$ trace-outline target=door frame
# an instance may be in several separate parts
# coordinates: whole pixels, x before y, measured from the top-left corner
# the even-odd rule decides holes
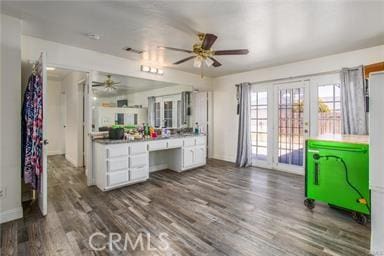
[[[88,93],[84,97],[84,126],[87,133],[83,135],[85,157],[85,172],[87,179],[87,186],[95,185],[95,178],[93,172],[93,166],[92,168],[93,161],[92,154],[93,156],[92,140],[91,136],[92,130],[92,105],[93,95],[91,81],[95,80],[96,76],[97,76],[97,72],[89,69],[85,69],[80,67],[68,65],[64,65],[46,62],[46,66],[52,67],[60,69],[66,69],[86,73],[86,83],[85,87],[87,88],[84,92]]]
[[[43,216],[46,216],[48,212],[48,164],[47,160],[48,148],[47,127],[48,122],[47,121],[47,99],[48,95],[47,90],[48,83],[47,78],[47,73],[46,66],[47,68],[46,59],[46,52],[41,52],[37,62],[41,65],[42,87],[42,141],[40,142],[42,146],[42,172],[40,175],[40,187],[38,193],[38,204],[41,212]]]
[[[308,131],[304,133],[303,141],[304,139],[304,147],[305,145],[305,141],[310,135],[310,108],[309,101],[311,100],[310,95],[310,79],[303,79],[305,80],[300,80],[281,82],[273,84],[274,91],[274,95],[273,108],[274,108],[273,115],[273,127],[275,127],[273,134],[273,164],[273,169],[298,174],[304,175],[304,166],[296,166],[287,164],[279,163],[278,160],[279,130],[278,109],[279,90],[283,89],[304,88],[304,119],[303,121],[304,125],[303,129]],[[305,149],[303,149],[303,162],[305,159]]]

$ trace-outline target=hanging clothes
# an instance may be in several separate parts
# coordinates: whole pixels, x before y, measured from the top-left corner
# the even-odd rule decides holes
[[[23,149],[22,147],[23,157],[22,162],[23,171],[22,175],[24,179],[25,183],[29,183],[33,188],[38,190],[40,187],[40,175],[42,171],[42,135],[43,109],[42,80],[40,74],[33,74],[29,77],[27,86],[25,91],[22,112],[22,141]]]

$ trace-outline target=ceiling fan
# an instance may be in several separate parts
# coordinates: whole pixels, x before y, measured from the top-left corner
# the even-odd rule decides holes
[[[214,50],[211,48],[217,38],[217,36],[213,34],[207,33],[208,34],[202,33],[198,33],[199,42],[193,45],[192,50],[181,49],[172,47],[160,47],[158,48],[188,53],[195,55],[180,60],[172,64],[177,65],[183,63],[190,60],[194,59],[193,66],[197,68],[203,68],[203,62],[209,67],[211,66],[216,67],[220,67],[222,64],[214,58],[214,56],[227,55],[245,55],[249,53],[248,49],[223,50]]]
[[[121,86],[120,83],[122,82],[118,81],[114,81],[112,78],[112,75],[109,74],[105,76],[108,78],[103,82],[99,82],[95,81],[92,82],[92,87],[95,87],[104,86],[104,90],[108,92],[112,92],[116,90]]]

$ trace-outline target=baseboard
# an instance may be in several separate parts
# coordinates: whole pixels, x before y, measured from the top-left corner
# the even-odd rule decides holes
[[[73,167],[79,167],[77,165],[77,161],[76,161],[71,157],[67,154],[65,154],[65,159],[71,163],[73,165],[75,166]]]
[[[52,155],[62,155],[66,153],[60,151],[52,150],[53,151],[48,151],[47,155],[49,156]]]
[[[211,158],[219,160],[227,161],[228,162],[235,163],[235,158],[234,156],[224,155],[225,156],[221,155],[213,154]]]
[[[168,169],[168,164],[160,164],[158,165],[150,166],[149,170],[150,174],[152,172],[154,172],[162,170]]]
[[[19,219],[23,217],[23,211],[22,207],[18,207],[20,208],[17,208],[6,211],[0,213],[0,222],[1,224],[7,222],[14,220]]]

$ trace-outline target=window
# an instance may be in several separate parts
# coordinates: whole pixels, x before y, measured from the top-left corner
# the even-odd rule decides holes
[[[268,126],[267,119],[268,112],[267,107],[267,91],[258,91],[251,93],[251,129],[252,147],[252,151],[253,159],[258,160],[263,160],[263,161],[267,160],[267,141],[268,135],[267,130]]]
[[[155,105],[155,127],[158,128],[162,125],[160,125],[161,121],[160,123],[161,118],[160,113],[161,109],[160,111],[160,102],[156,102]]]
[[[164,101],[164,126],[168,128],[169,127],[173,127],[173,101]]]
[[[340,84],[330,84],[326,85],[318,86],[318,135],[329,134],[341,134],[341,111],[340,88]]]

